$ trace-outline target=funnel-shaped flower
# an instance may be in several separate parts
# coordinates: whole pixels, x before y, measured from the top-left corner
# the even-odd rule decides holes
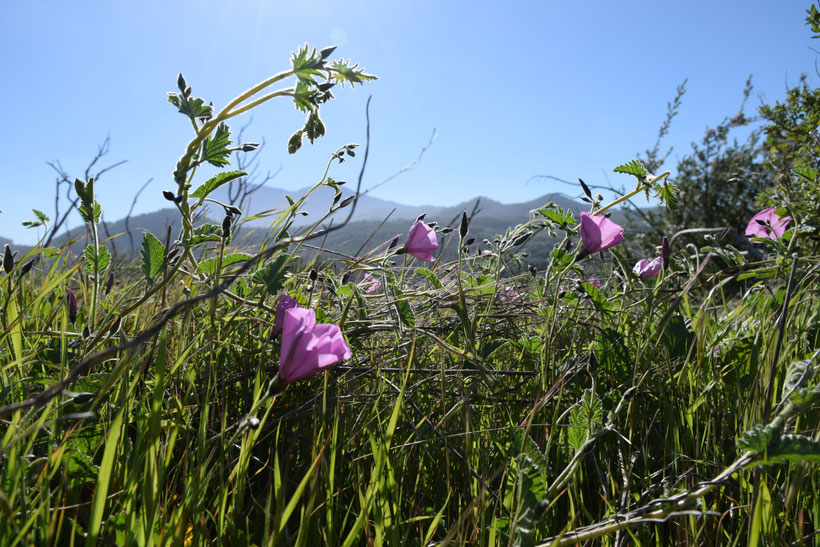
[[[497,294],[497,298],[501,301],[509,301],[518,298],[519,294],[512,286],[506,285],[507,286],[500,287]]]
[[[278,376],[286,383],[291,383],[314,375],[338,363],[351,357],[351,351],[337,325],[329,324],[316,324],[315,311],[307,308],[290,308],[285,311],[285,316]]]
[[[782,237],[790,223],[791,217],[780,217],[774,212],[775,208],[768,208],[756,214],[750,221],[747,226],[745,233],[746,237],[757,237],[773,239],[778,239]]]
[[[439,247],[435,231],[422,221],[418,220],[410,230],[404,248],[405,252],[414,256],[421,260],[431,262],[435,260],[432,253]]]
[[[283,293],[280,297],[277,304],[274,318],[273,331],[274,334],[280,334],[283,330],[286,310],[293,308],[298,307],[298,302],[294,299]]]
[[[585,255],[605,250],[618,244],[623,240],[623,228],[609,219],[601,215],[591,215],[585,212],[580,212],[580,233],[582,241],[582,251]]]
[[[636,263],[632,271],[643,279],[648,279],[658,275],[663,265],[663,257],[658,257],[653,260],[642,259]]]
[[[588,280],[593,286],[600,289],[601,284],[600,280],[596,277],[590,277]]]

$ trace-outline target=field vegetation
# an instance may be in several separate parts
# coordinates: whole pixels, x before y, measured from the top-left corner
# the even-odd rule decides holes
[[[763,107],[756,122],[742,113],[719,124],[671,176],[656,149],[614,168],[627,188],[609,202],[582,181],[578,185],[589,208],[580,214],[546,203],[495,236],[472,233],[470,210],[445,225],[420,218],[403,226],[405,235],[336,254],[328,241],[351,218],[366,170],[369,142],[342,145],[316,173],[315,187],[267,216],[269,227],[252,244],[238,236],[244,211],[209,198],[215,190],[248,174],[229,162],[258,148],[232,136],[230,123],[270,100],[291,100],[307,119],[286,143],[291,154],[325,134],[320,109],[333,107],[333,86],[360,86],[375,78],[355,64],[305,45],[292,54],[290,67],[243,93],[219,110],[195,95],[182,74],[168,99],[193,130],[163,194],[178,212],[178,236],[142,234],[137,258],[113,254],[99,227],[102,209],[89,176],[71,182],[88,241],[79,257],[68,243],[53,247],[50,219],[38,210],[30,224],[44,231],[42,243],[24,251],[5,248],[0,299],[0,545],[429,545],[813,544],[820,538],[820,385],[816,372],[820,347],[820,267],[818,221],[820,92],[802,79],[783,102]],[[324,216],[305,229],[295,225],[306,196],[322,186],[337,190]],[[647,231],[626,230],[611,213],[647,194],[660,208],[641,212]],[[342,161],[360,163],[356,193],[346,196],[332,171]],[[755,122],[759,128],[741,145],[727,140],[730,129]],[[543,268],[526,261],[533,237],[543,240]],[[196,221],[205,204],[221,212],[216,223]],[[207,180],[196,171],[207,163],[222,170]],[[820,15],[813,5],[807,23],[820,34]],[[684,91],[670,105],[670,122]]]

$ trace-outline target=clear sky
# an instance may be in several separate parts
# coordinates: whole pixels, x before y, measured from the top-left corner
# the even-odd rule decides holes
[[[78,176],[107,135],[112,149],[102,164],[129,160],[101,178],[97,196],[109,220],[124,217],[139,186],[153,178],[134,211],[147,212],[167,205],[160,192],[174,187],[170,174],[193,130],[164,96],[176,87],[177,72],[182,71],[196,94],[214,102],[217,108],[254,83],[289,66],[289,53],[305,41],[318,47],[337,44],[336,56],[352,57],[381,80],[361,87],[336,90],[336,99],[322,109],[328,135],[290,157],[285,150],[288,136],[302,125],[303,117],[287,100],[265,105],[256,114],[245,138],[266,141],[261,170],[281,171],[270,184],[289,189],[303,188],[320,177],[330,152],[342,144],[365,141],[364,103],[371,94],[371,157],[365,183],[374,185],[414,160],[435,129],[439,136],[417,167],[376,190],[374,196],[410,204],[451,205],[480,194],[507,203],[530,200],[553,190],[576,194],[573,188],[530,178],[541,173],[591,183],[619,182],[610,169],[651,147],[677,85],[688,77],[687,92],[666,144],[676,148],[669,166],[703,135],[704,129],[737,112],[746,78],[754,74],[755,94],[748,109],[780,99],[805,71],[816,81],[814,46],[804,20],[809,1],[736,0],[675,2],[641,1],[400,1],[142,0],[137,2],[90,0],[25,0],[0,5],[0,49],[3,53],[0,103],[3,107],[0,235],[31,243],[37,234],[20,226],[36,207],[53,217],[55,175],[45,162],[58,159],[72,176]],[[336,178],[354,180],[360,163],[351,162],[334,171]]]

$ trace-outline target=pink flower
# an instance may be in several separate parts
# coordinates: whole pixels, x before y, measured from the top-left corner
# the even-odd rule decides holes
[[[651,261],[644,259],[638,261],[632,271],[643,279],[651,278],[657,276],[662,267],[663,261],[663,257],[658,257]]]
[[[599,279],[595,277],[591,277],[590,276],[589,281],[594,287],[599,288],[600,288],[601,284]]]
[[[380,281],[374,278],[368,273],[359,285],[359,286],[366,294],[370,294],[379,289],[381,285]]]
[[[337,325],[329,324],[316,324],[315,311],[311,309],[298,307],[285,310],[285,316],[278,376],[286,383],[290,383],[307,378],[325,370],[341,361],[351,358],[351,351]]]
[[[790,223],[791,217],[780,217],[774,212],[775,208],[768,208],[756,214],[750,221],[747,226],[745,233],[746,237],[757,237],[773,239],[778,239],[782,237]]]
[[[418,220],[410,230],[404,248],[405,252],[414,256],[424,261],[431,262],[435,260],[431,253],[439,247],[434,230],[422,221]]]
[[[499,289],[497,294],[497,298],[501,301],[509,301],[515,299],[520,295],[511,286],[507,285]]]
[[[285,319],[285,312],[289,309],[299,307],[296,300],[283,293],[280,297],[277,304],[274,318],[273,331],[274,334],[279,334],[283,332],[283,330]]]
[[[604,216],[600,215],[591,215],[585,212],[580,212],[580,233],[582,240],[582,254],[589,254],[605,250],[618,244],[623,240],[623,228]]]

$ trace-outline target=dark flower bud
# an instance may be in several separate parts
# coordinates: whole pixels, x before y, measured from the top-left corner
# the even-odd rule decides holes
[[[349,270],[345,272],[342,277],[341,282],[342,285],[346,285],[349,281],[349,280],[351,273]]]
[[[192,90],[191,86],[190,85],[183,91],[183,95],[186,97],[190,97]]]
[[[176,195],[172,192],[167,190],[163,190],[162,193],[165,199],[169,201],[175,202],[176,200]]]
[[[426,214],[427,213],[422,213],[422,214],[418,216],[415,222],[417,222],[421,221],[425,218]]]
[[[90,330],[88,326],[89,325],[85,325],[82,332],[82,338],[84,339],[88,339],[90,336]]]
[[[3,264],[4,271],[8,274],[13,270],[14,266],[14,258],[10,247],[7,243],[5,246]]]
[[[337,84],[334,82],[325,82],[317,85],[319,91],[324,92],[329,90]]]
[[[468,231],[468,218],[465,210],[464,212],[463,210],[459,230],[459,234],[462,239],[467,235]]]
[[[166,258],[167,262],[171,262],[177,255],[179,251],[179,248],[173,248],[168,254]]]
[[[584,193],[588,198],[592,198],[592,194],[590,189],[583,180],[579,178],[578,180],[579,180],[581,186]]]
[[[512,242],[512,246],[517,246],[521,245],[527,241],[533,234],[533,232],[529,231],[516,237]]]
[[[250,142],[252,143],[246,143],[240,146],[239,150],[243,152],[250,152],[255,150],[259,147],[259,143],[254,143]]]
[[[473,237],[472,237],[465,240],[465,246],[468,246],[475,242],[475,238]]]
[[[321,59],[327,59],[333,52],[337,47],[336,45],[332,46],[326,47],[319,51],[319,55],[323,58]]]
[[[532,265],[529,265],[529,270],[530,274],[534,277],[536,276],[538,272],[536,267]]]
[[[448,227],[447,227],[440,230],[440,233],[444,235],[448,234],[454,231],[454,228]]]
[[[287,145],[287,149],[289,154],[293,154],[297,152],[301,148],[302,144],[302,130],[300,129],[295,132],[290,138]]]
[[[31,269],[34,263],[34,260],[29,260],[28,262],[24,263],[21,269],[21,277],[26,275]]]
[[[558,297],[560,299],[561,299],[566,295],[566,291],[563,291],[563,290],[559,292]]]
[[[110,272],[105,285],[105,295],[109,295],[113,287],[115,279],[113,271],[111,272]]]
[[[71,289],[66,289],[66,303],[68,314],[69,322],[74,323],[77,317],[77,302],[76,297]]]
[[[398,245],[399,236],[395,236],[391,241],[388,247],[388,250],[390,250],[396,247],[397,243]]]
[[[339,209],[344,208],[351,204],[355,198],[355,196],[348,196],[350,197],[344,199],[339,205],[338,207]]]
[[[177,84],[180,91],[184,93],[184,92],[188,86],[186,80],[181,72],[180,72],[178,76],[178,79]]]
[[[318,273],[315,269],[311,269],[309,273],[309,279],[313,282],[315,282],[316,281],[318,277]]]
[[[225,209],[232,215],[241,216],[242,212],[238,207],[230,205]]]
[[[231,216],[225,216],[222,222],[222,238],[226,239],[230,238],[231,230]]]
[[[662,241],[662,249],[663,267],[668,268],[670,256],[671,256],[671,250],[668,238],[665,236],[663,236]]]

